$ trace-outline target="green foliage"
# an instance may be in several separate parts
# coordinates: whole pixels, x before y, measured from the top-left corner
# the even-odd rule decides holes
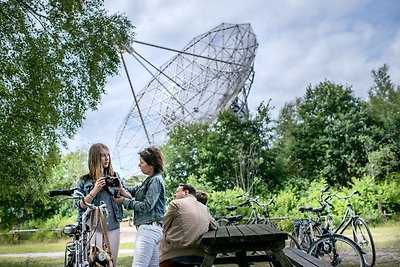
[[[400,160],[400,138],[399,134],[400,128],[400,86],[396,86],[391,80],[389,73],[388,75],[389,67],[385,64],[377,70],[372,71],[374,82],[373,86],[369,89],[369,95],[368,110],[374,124],[373,131],[368,140],[369,163],[366,167],[366,173],[376,179],[381,180],[389,174],[395,172],[400,173],[400,164],[398,164]]]
[[[0,211],[1,227],[8,227],[25,220],[42,217],[46,210],[46,197],[41,187],[48,182],[53,167],[59,160],[59,145],[64,144],[65,138],[73,136],[82,124],[85,112],[89,109],[95,109],[103,94],[106,77],[117,74],[119,62],[119,47],[127,43],[134,36],[131,32],[134,26],[122,15],[107,15],[102,1],[32,1],[9,0],[0,2],[0,70],[2,74],[0,78],[0,128],[0,153],[3,157],[0,172],[3,176],[1,190]]]
[[[355,212],[363,217],[369,224],[376,224],[384,222],[387,218],[382,215],[383,211],[393,214],[392,220],[396,220],[400,211],[400,200],[398,197],[400,193],[400,176],[393,177],[390,182],[380,182],[376,183],[371,177],[366,176],[361,179],[352,178],[350,187],[330,187],[329,193],[340,196],[350,195],[353,191],[358,190],[361,195],[354,195],[349,200]],[[297,209],[301,206],[320,207],[319,201],[321,192],[328,184],[324,179],[313,181],[305,188],[301,189],[288,187],[276,193],[263,192],[266,193],[260,197],[259,203],[267,203],[270,198],[274,198],[274,204],[269,207],[270,215],[273,219],[278,218],[276,222],[280,228],[290,232],[292,225],[292,220],[307,217],[307,213],[302,213]],[[235,189],[211,193],[207,204],[214,215],[228,215],[225,206],[236,206],[244,200],[236,197],[244,191],[239,188]],[[332,206],[330,210],[336,225],[340,222],[346,208],[346,204],[345,200],[333,197],[331,201]],[[250,215],[251,209],[247,207],[237,209],[236,214],[240,214],[245,217]],[[261,213],[260,208],[257,212]]]
[[[209,127],[207,124],[195,123],[186,126],[182,125],[175,127],[169,134],[169,140],[162,150],[165,158],[166,166],[166,173],[165,177],[166,181],[167,191],[175,192],[176,187],[181,183],[185,183],[190,175],[196,178],[199,183],[208,183],[203,178],[200,168],[200,156],[202,147],[201,145],[203,140],[207,139],[209,134]]]
[[[197,123],[175,127],[169,134],[169,139],[163,149],[167,164],[166,180],[168,190],[174,190],[179,183],[186,182],[190,175],[199,184],[207,185],[214,190],[222,190],[239,186],[248,192],[252,192],[261,184],[276,187],[279,183],[275,173],[274,154],[270,148],[272,137],[272,128],[270,128],[269,107],[261,103],[255,116],[240,117],[231,111],[224,111],[219,114],[216,122],[212,125]]]
[[[367,159],[362,137],[368,134],[368,116],[363,102],[354,96],[351,88],[325,81],[313,87],[309,86],[306,90],[305,96],[285,106],[280,116],[277,127],[277,139],[275,145],[278,157],[287,168],[289,177],[299,177],[312,180],[322,177],[330,184],[346,185],[352,177],[358,174],[358,168],[365,166]]]
[[[217,191],[209,193],[208,194],[208,200],[207,205],[209,208],[212,214],[217,215],[223,215],[227,214],[227,210],[224,208],[227,206],[236,206],[244,200],[236,197],[239,196],[243,194],[244,192],[241,188],[237,187],[234,187],[236,188],[225,190],[227,191]],[[245,211],[245,208],[241,208],[236,211],[240,214]]]
[[[59,164],[54,167],[52,171],[52,175],[48,182],[43,187],[43,192],[47,193],[48,191],[53,190],[75,188],[77,185],[80,177],[84,174],[88,172],[87,167],[87,152],[77,151],[63,156]],[[57,218],[57,216],[65,216],[72,217],[76,219],[77,217],[75,213],[76,208],[74,208],[71,200],[60,197],[55,197],[51,198],[47,196],[43,201],[46,203],[47,210],[44,216],[43,214],[40,219],[52,218]]]

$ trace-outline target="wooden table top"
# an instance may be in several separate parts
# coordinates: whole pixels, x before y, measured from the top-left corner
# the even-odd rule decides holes
[[[263,224],[252,224],[248,225],[227,226],[221,227],[213,231],[208,232],[203,236],[202,241],[203,246],[210,246],[229,243],[251,243],[258,242],[256,243],[264,242],[283,241],[287,239],[287,233],[281,231]]]
[[[249,262],[261,262],[270,261],[274,263],[274,266],[292,266],[288,258],[284,255],[283,250],[287,237],[287,233],[281,231],[263,224],[250,224],[248,225],[226,226],[220,227],[203,235],[201,244],[206,254],[202,267],[208,267],[217,264],[237,263],[240,266],[249,266]],[[216,257],[221,253],[234,253],[235,257]],[[265,252],[260,255],[253,255],[256,251]]]

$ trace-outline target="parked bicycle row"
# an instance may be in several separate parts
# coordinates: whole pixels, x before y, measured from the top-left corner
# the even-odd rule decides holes
[[[316,207],[306,206],[299,207],[299,211],[306,214],[307,218],[297,219],[293,221],[293,230],[291,234],[288,234],[288,242],[287,246],[296,247],[318,258],[323,260],[331,266],[374,266],[376,258],[376,252],[372,234],[365,220],[358,215],[354,211],[350,202],[350,198],[356,194],[361,195],[357,190],[348,195],[342,195],[331,193],[328,187],[321,191],[319,199],[320,206]],[[236,197],[243,198],[243,202],[236,206],[225,206],[228,215],[224,216],[214,216],[219,225],[256,224],[266,224],[277,229],[276,223],[272,222],[269,211],[269,207],[274,204],[273,198],[269,199],[267,203],[260,203],[259,196],[253,197],[244,194]],[[329,210],[334,207],[332,203],[333,197],[346,202],[346,208],[338,225],[334,226],[333,217]],[[241,207],[251,208],[250,215],[246,218],[242,215],[234,213]],[[261,213],[257,212],[261,209]]]
[[[361,267],[364,261],[365,266],[374,266],[376,258],[376,250],[371,232],[365,220],[355,213],[349,199],[356,194],[361,194],[357,191],[353,191],[350,195],[343,196],[329,192],[329,186],[321,191],[319,202],[321,204],[319,207],[301,206],[298,210],[307,214],[307,219],[293,220],[293,230],[292,235],[297,241],[296,245],[300,245],[301,249],[319,258],[323,258],[334,267],[347,262],[354,265],[355,262],[359,261]],[[335,226],[333,222],[333,218],[329,210],[335,206],[331,203],[333,198],[337,198],[346,202],[346,207],[340,223]]]
[[[225,208],[230,215],[224,216],[214,216],[219,226],[225,226],[243,224],[264,224],[268,225],[273,228],[279,229],[277,225],[273,222],[270,215],[270,211],[269,207],[275,204],[273,198],[269,199],[267,203],[260,203],[259,196],[251,197],[245,194],[235,197],[243,199],[245,200],[237,206],[226,206]],[[246,219],[244,216],[239,214],[237,215],[233,214],[238,210],[239,207],[245,207],[251,209],[250,214]],[[288,233],[288,237],[287,247],[291,244],[299,248],[300,246],[290,233]],[[261,213],[258,212],[258,209],[261,209]]]

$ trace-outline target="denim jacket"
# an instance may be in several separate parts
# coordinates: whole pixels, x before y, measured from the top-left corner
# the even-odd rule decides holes
[[[94,184],[91,180],[91,178],[87,175],[88,179],[80,179],[78,185],[78,190],[86,196],[94,188]],[[115,201],[111,201],[112,205],[112,207],[107,207],[108,209],[112,208],[114,212],[115,218],[118,222],[121,222],[123,218],[123,212],[122,205],[117,204]],[[80,222],[84,209],[81,208],[79,202],[81,201],[77,200],[75,204],[77,206],[78,210],[78,222]],[[101,198],[100,200],[97,194],[96,196],[91,203],[97,206],[98,206],[102,200]],[[119,176],[118,173],[114,173],[116,174],[125,190],[127,190],[122,180]]]
[[[128,189],[134,199],[129,199],[125,198],[123,202],[124,207],[129,210],[134,210],[134,223],[136,226],[144,224],[150,224],[154,221],[162,222],[166,209],[166,192],[164,183],[162,177],[161,173],[156,173],[151,176],[147,177],[143,183],[138,186]]]

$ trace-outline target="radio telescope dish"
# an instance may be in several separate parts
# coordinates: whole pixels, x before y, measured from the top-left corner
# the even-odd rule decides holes
[[[250,24],[229,24],[223,23],[209,31],[196,37],[170,60],[161,66],[156,72],[153,77],[141,91],[135,95],[135,101],[124,121],[118,130],[117,135],[116,155],[120,161],[121,169],[132,170],[137,164],[137,153],[145,147],[152,145],[160,145],[166,142],[168,131],[178,124],[188,124],[194,122],[213,122],[220,111],[230,108],[239,113],[248,113],[247,98],[254,76],[253,66],[258,43]],[[128,47],[125,51],[134,56],[135,51]]]

